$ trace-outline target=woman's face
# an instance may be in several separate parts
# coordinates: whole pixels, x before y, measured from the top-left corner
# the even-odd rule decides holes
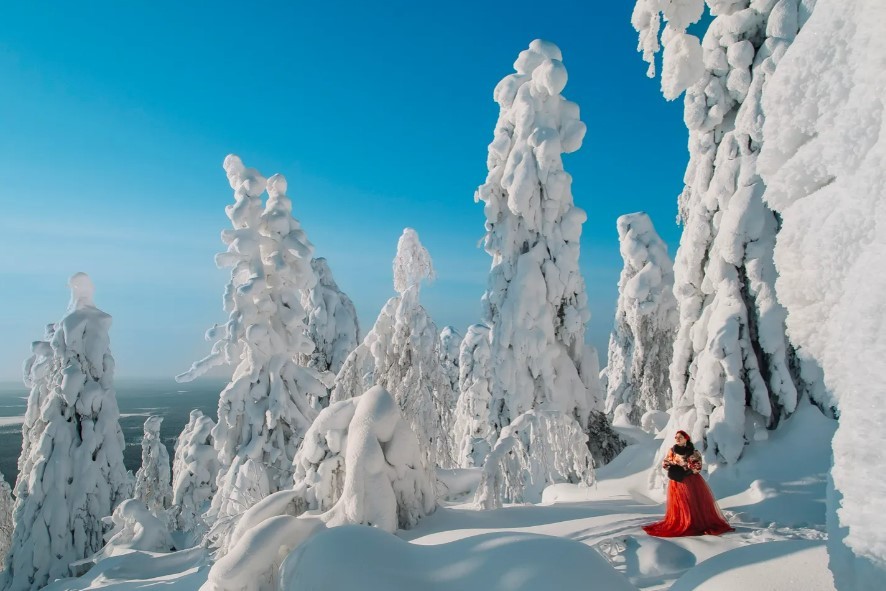
[[[675,440],[677,444],[677,445],[684,446],[686,443],[686,439],[682,434],[678,434],[675,436]]]

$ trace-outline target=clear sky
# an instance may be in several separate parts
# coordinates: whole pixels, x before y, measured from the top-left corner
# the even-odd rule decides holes
[[[581,261],[593,314],[588,335],[603,359],[615,308],[620,260],[615,222],[619,214],[647,210],[673,254],[677,244],[676,201],[688,155],[681,101],[665,103],[654,80],[647,79],[630,20],[632,2],[547,1],[333,2],[5,2],[0,9],[0,355],[0,380],[17,380],[31,342],[66,311],[68,276],[82,270],[96,283],[96,304],[115,317],[111,337],[120,377],[172,376],[209,351],[202,334],[214,323],[225,321],[221,298],[228,273],[214,268],[213,255],[223,249],[218,233],[229,224],[223,209],[233,198],[220,163],[231,151],[267,176],[278,172],[287,176],[295,214],[343,288],[356,303],[364,333],[392,292],[391,263],[402,227],[414,227],[434,259],[438,280],[422,290],[422,299],[438,326],[453,325],[461,332],[478,317],[491,259],[478,245],[484,234],[482,206],[473,202],[474,189],[486,179],[486,150],[499,112],[491,91],[532,39],[543,38],[559,44],[570,76],[564,95],[580,105],[588,131],[582,150],[565,158],[577,204],[589,213],[583,232]]]

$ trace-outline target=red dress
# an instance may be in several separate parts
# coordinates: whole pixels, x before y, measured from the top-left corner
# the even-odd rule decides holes
[[[698,474],[702,466],[700,453],[696,450],[691,454],[686,462],[686,467],[692,472],[679,482],[670,479],[667,494],[666,514],[664,520],[642,527],[650,535],[661,537],[670,537],[704,535],[719,535],[733,530],[724,517],[717,504],[709,487],[702,476]],[[675,451],[671,449],[663,462],[664,469],[678,463]]]

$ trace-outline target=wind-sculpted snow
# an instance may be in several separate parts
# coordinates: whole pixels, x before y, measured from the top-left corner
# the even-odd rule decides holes
[[[419,301],[420,283],[434,276],[430,257],[413,229],[405,228],[399,242],[393,265],[394,282],[398,295],[388,300],[381,311],[374,325],[362,342],[350,355],[336,378],[332,399],[332,403],[356,397],[373,386],[380,385],[393,395],[416,436],[423,451],[423,462],[431,469],[439,463],[445,467],[452,464],[449,447],[439,445],[441,422],[437,401],[441,391],[450,387],[449,376],[443,372],[438,353],[438,334],[436,326]],[[447,454],[438,458],[438,449]]]
[[[144,422],[144,433],[142,441],[142,464],[136,474],[134,498],[143,503],[152,514],[166,527],[170,526],[169,512],[172,502],[172,490],[170,465],[168,453],[160,437],[160,428],[163,418],[158,416],[151,416]]]
[[[166,523],[155,515],[144,503],[137,499],[128,499],[119,505],[108,520],[112,523],[112,529],[107,535],[108,540],[106,544],[92,559],[96,561],[135,550],[158,552],[169,552],[172,548],[172,543],[169,531]]]
[[[588,438],[578,423],[565,414],[555,411],[539,411],[533,410],[523,414],[502,430],[500,437],[486,459],[474,502],[482,509],[500,508],[505,503],[540,502],[545,486],[563,482],[577,484],[591,485],[594,480],[594,462],[587,444]]]
[[[493,139],[488,148],[488,177],[475,193],[475,200],[483,202],[486,219],[485,249],[493,258],[484,300],[483,322],[490,328],[492,411],[489,420],[496,434],[523,413],[533,409],[562,412],[586,428],[593,413],[602,413],[603,401],[595,352],[584,344],[585,329],[590,316],[585,285],[578,265],[582,225],[588,215],[574,204],[571,188],[572,178],[563,168],[562,154],[578,150],[587,131],[576,104],[561,96],[568,78],[558,46],[536,39],[514,62],[516,72],[499,81],[493,95],[500,108]],[[607,435],[590,432],[591,439]]]
[[[672,419],[661,450],[665,453],[677,428],[688,431],[710,465],[738,462],[746,443],[762,439],[796,409],[799,398],[807,394],[822,405],[821,370],[799,358],[786,337],[785,310],[776,298],[773,252],[779,220],[761,199],[766,188],[757,171],[757,157],[764,142],[762,129],[765,118],[762,103],[768,82],[809,13],[799,0],[707,1],[717,16],[710,24],[701,45],[703,67],[697,80],[686,88],[684,119],[689,131],[690,161],[684,176],[685,188],[678,200],[679,216],[684,226],[674,268],[680,319],[670,372],[673,401]],[[662,10],[677,31],[682,30],[700,15],[701,1],[693,0],[672,3],[640,0],[635,13]],[[686,55],[676,69],[693,70],[698,66],[696,57]],[[641,39],[648,38],[648,29],[641,29]],[[663,484],[658,470],[652,479]],[[677,96],[664,88],[667,98]]]
[[[223,540],[238,517],[256,501],[291,484],[293,456],[316,414],[309,401],[327,396],[327,388],[315,370],[297,364],[296,359],[313,351],[314,345],[306,333],[305,312],[300,302],[302,291],[314,287],[316,280],[311,264],[313,247],[293,215],[285,178],[278,173],[266,181],[257,170],[245,167],[238,156],[229,155],[223,164],[233,191],[235,203],[225,208],[233,228],[222,232],[222,239],[229,249],[216,257],[217,266],[231,268],[231,279],[225,291],[224,304],[230,320],[222,327],[215,327],[206,334],[209,340],[216,339],[209,356],[194,364],[189,371],[177,377],[181,382],[193,379],[216,365],[239,362],[230,382],[220,395],[217,426],[211,432],[220,463],[217,483],[218,491],[206,516],[213,540]],[[267,187],[268,199],[263,209],[261,195]]]
[[[769,83],[763,105],[767,115],[763,130],[766,140],[758,165],[768,188],[763,198],[780,214],[783,224],[775,247],[778,297],[788,309],[788,333],[804,355],[820,362],[839,409],[839,425],[833,440],[833,482],[838,491],[830,501],[836,513],[829,524],[830,563],[839,590],[881,590],[886,576],[886,460],[883,454],[884,426],[882,367],[886,356],[886,311],[884,273],[886,222],[886,110],[884,104],[886,45],[886,5],[874,0],[820,0]]]
[[[10,485],[6,482],[5,477],[0,472],[0,569],[4,568],[6,558],[11,546],[14,526],[13,518],[14,502]]]
[[[632,425],[640,425],[642,416],[649,411],[663,411],[670,407],[671,400],[668,369],[672,358],[673,345],[678,319],[676,301],[673,295],[673,267],[667,253],[667,247],[655,231],[651,221],[644,212],[620,216],[617,223],[621,252],[624,264],[619,283],[619,295],[613,332],[610,337],[608,355],[606,412],[609,417],[614,417],[620,405],[624,405],[621,410]]]
[[[14,591],[40,588],[55,578],[68,576],[70,563],[89,558],[102,547],[104,528],[102,519],[110,515],[115,506],[132,494],[132,481],[123,464],[124,442],[114,388],[114,360],[109,349],[110,316],[94,306],[94,288],[88,276],[80,272],[70,279],[72,298],[67,314],[57,323],[48,327],[45,340],[32,344],[33,355],[25,364],[25,385],[31,389],[23,429],[24,443],[19,462],[19,477],[15,487],[16,501],[14,512],[15,529],[1,588]]]
[[[302,365],[315,369],[321,373],[330,372],[334,375],[338,373],[348,356],[359,344],[359,327],[356,310],[350,298],[340,290],[334,279],[326,258],[315,258],[310,262],[317,280],[313,287],[302,291],[301,302],[306,314],[307,333],[315,345],[314,350],[308,354],[300,354],[299,361]],[[329,406],[329,396],[314,401],[315,406],[322,407]]]
[[[188,534],[194,542],[198,542],[206,532],[206,525],[202,516],[206,512],[217,489],[218,457],[213,444],[212,431],[216,425],[211,418],[204,416],[200,410],[193,410],[190,414],[189,421],[178,438],[175,449],[175,458],[173,468],[173,496],[171,516],[173,525],[178,529]]]

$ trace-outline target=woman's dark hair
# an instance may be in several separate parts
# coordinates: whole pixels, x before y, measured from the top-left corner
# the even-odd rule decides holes
[[[675,435],[681,435],[685,438],[688,443],[691,442],[691,438],[688,433],[682,430],[678,430]]]

